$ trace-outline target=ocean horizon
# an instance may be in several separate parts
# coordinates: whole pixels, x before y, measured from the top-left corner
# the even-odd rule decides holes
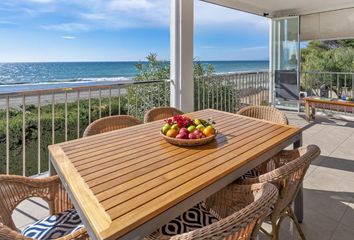
[[[137,73],[135,64],[140,63],[147,64],[147,62],[139,61],[117,61],[115,62],[36,62],[0,63],[0,93],[15,91],[24,91],[38,89],[43,89],[79,86],[85,85],[110,84],[118,81],[123,82],[128,82],[133,80]],[[268,60],[249,61],[245,60],[243,61],[201,61],[202,65],[212,64],[215,70],[215,74],[224,74],[238,72],[257,71],[268,70],[269,64]]]

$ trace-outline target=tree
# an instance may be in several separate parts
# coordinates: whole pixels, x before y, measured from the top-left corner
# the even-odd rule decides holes
[[[169,105],[170,99],[170,85],[166,80],[170,80],[170,66],[168,61],[163,61],[158,59],[158,55],[155,53],[150,53],[146,58],[147,62],[140,62],[135,65],[137,72],[136,76],[133,80],[138,81],[156,81],[156,83],[151,83],[144,85],[133,85],[128,88],[128,112],[133,115],[139,116],[141,119],[146,111],[154,107],[164,105]],[[195,59],[193,67],[193,72],[196,90],[198,81],[204,76],[211,76],[214,72],[214,66],[210,64],[206,65]]]
[[[354,72],[354,40],[332,40],[330,41],[311,41],[306,48],[302,49],[302,62],[301,69],[304,74],[301,80],[301,87],[305,90],[312,89],[316,86],[324,84],[331,88],[331,90],[337,94],[337,96],[341,96],[345,86],[351,88],[352,82],[345,79],[349,76],[343,75],[339,75],[321,74],[315,72]]]

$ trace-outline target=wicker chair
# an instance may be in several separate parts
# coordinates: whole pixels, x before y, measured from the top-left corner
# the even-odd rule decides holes
[[[145,114],[144,119],[144,123],[152,122],[155,121],[171,117],[177,115],[185,114],[183,112],[178,109],[171,107],[157,107],[159,108],[154,108],[150,110]]]
[[[308,168],[313,160],[320,155],[320,149],[315,145],[308,145],[295,150],[284,150],[271,159],[267,162],[265,162],[259,170],[262,172],[260,176],[252,178],[240,179],[235,184],[248,184],[263,183],[267,182],[275,184],[279,190],[279,198],[272,212],[268,217],[272,224],[272,232],[268,233],[263,229],[261,229],[264,233],[273,239],[279,239],[279,228],[282,221],[285,217],[290,217],[294,222],[299,232],[302,239],[306,239],[303,232],[291,207],[291,205],[294,200]]]
[[[83,134],[83,137],[91,136],[93,135],[107,132],[124,128],[140,124],[142,124],[142,122],[138,119],[132,116],[126,115],[118,115],[116,116],[104,117],[93,122],[86,128]]]
[[[174,223],[183,216],[189,216],[189,210],[152,234],[145,238],[149,240],[162,239],[176,240],[207,239],[255,239],[258,232],[260,225],[271,210],[278,197],[278,191],[274,185],[266,183],[267,184],[239,185],[231,185],[225,188],[208,198],[204,203],[207,211],[217,217],[214,222],[208,225],[204,223],[205,226],[198,228],[195,221],[192,221],[192,230],[183,227],[184,233],[173,235],[174,236],[163,234],[163,228],[169,228],[171,225],[178,226]],[[207,222],[204,215],[203,222]],[[195,215],[195,212],[190,215]]]
[[[58,177],[56,176],[39,179],[17,176],[0,175],[0,240],[28,240],[32,239],[21,234],[17,229],[11,217],[12,213],[19,203],[28,198],[37,197],[44,199],[48,203],[51,215],[53,215],[73,208],[73,207]],[[57,239],[60,240],[83,239],[89,239],[86,229],[83,227],[73,233]]]
[[[239,110],[237,114],[254,118],[262,119],[270,121],[277,123],[288,125],[288,120],[285,114],[277,109],[275,108],[264,106],[248,106],[250,107],[245,107],[240,110]]]

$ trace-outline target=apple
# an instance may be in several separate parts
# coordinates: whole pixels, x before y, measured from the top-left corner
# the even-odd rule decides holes
[[[184,139],[184,136],[181,134],[177,134],[176,139]]]
[[[188,131],[191,133],[193,133],[196,129],[197,128],[193,125],[192,125],[188,127]]]
[[[198,126],[199,124],[200,126],[201,122],[199,119],[195,119],[194,122],[194,124]]]
[[[199,125],[198,124],[196,128],[202,131],[205,129],[204,125],[200,124]]]
[[[171,125],[170,125],[167,123],[163,126],[162,131],[165,136],[167,132],[167,131],[171,129]]]
[[[178,124],[173,124],[175,125],[172,125],[171,129],[173,129],[177,131],[178,133],[180,131],[180,127],[179,129]]]
[[[189,139],[197,139],[196,135],[194,133],[190,133],[188,136]]]
[[[189,133],[188,129],[184,128],[181,128],[179,132],[182,133],[182,132],[188,134],[189,134]]]
[[[167,131],[166,136],[168,137],[175,138],[177,136],[178,132],[174,129],[171,129]]]
[[[193,132],[196,136],[197,138],[201,138],[202,136],[202,131],[198,129]]]
[[[180,132],[179,135],[180,135],[182,139],[188,139],[189,133],[184,131],[182,132]]]

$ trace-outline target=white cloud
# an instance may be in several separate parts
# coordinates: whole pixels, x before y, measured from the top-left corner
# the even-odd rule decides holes
[[[44,4],[45,2],[45,4],[53,2],[53,0],[23,0],[26,2],[40,3]]]
[[[257,51],[261,50],[268,49],[268,46],[255,46],[257,47],[252,47],[242,48],[239,50],[244,51]]]
[[[50,25],[45,25],[41,27],[46,30],[51,30],[67,32],[74,32],[83,31],[87,31],[90,29],[88,25],[80,23],[62,23],[64,24]]]
[[[75,39],[78,37],[72,36],[61,36],[61,38],[66,39]]]
[[[9,4],[14,5],[25,2],[31,4],[26,6],[28,15],[36,16],[39,14],[45,14],[49,12],[65,12],[66,16],[70,16],[70,21],[57,24],[44,26],[44,29],[67,32],[76,31],[87,31],[93,29],[113,29],[151,27],[169,27],[170,17],[170,0],[20,0],[16,1],[10,1]],[[195,1],[195,22],[196,26],[211,28],[223,28],[232,26],[236,28],[240,27],[259,30],[268,30],[268,24],[266,19],[261,17],[208,3],[203,2],[199,0],[188,0]]]

